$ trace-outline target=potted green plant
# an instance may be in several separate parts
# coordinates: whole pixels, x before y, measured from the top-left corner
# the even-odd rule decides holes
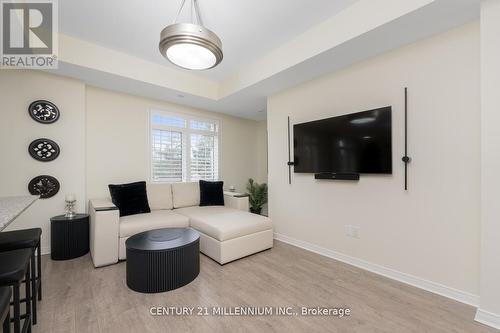
[[[259,184],[250,178],[248,181],[246,188],[249,196],[250,210],[253,213],[257,214],[261,214],[262,206],[267,203],[268,195],[268,188],[266,183]]]

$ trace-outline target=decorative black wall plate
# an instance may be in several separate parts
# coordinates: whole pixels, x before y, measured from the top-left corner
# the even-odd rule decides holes
[[[59,118],[60,114],[59,110],[56,105],[49,101],[43,100],[38,100],[31,103],[29,107],[28,111],[31,117],[36,121],[40,123],[46,124],[50,124],[56,122]]]
[[[41,175],[32,179],[29,183],[28,188],[29,192],[33,195],[39,195],[41,199],[49,198],[57,194],[60,188],[60,185],[57,179],[51,176],[45,175]]]
[[[46,162],[55,160],[59,155],[60,149],[56,142],[49,139],[44,138],[40,138],[35,140],[30,143],[28,150],[30,155],[35,159],[39,161]]]

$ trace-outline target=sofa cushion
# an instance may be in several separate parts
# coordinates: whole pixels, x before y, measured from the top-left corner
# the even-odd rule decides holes
[[[146,183],[143,181],[117,185],[108,185],[112,201],[118,208],[121,216],[125,216],[150,212],[146,190]]]
[[[172,211],[189,217],[201,217],[214,214],[222,214],[229,211],[235,210],[236,209],[226,207],[224,206],[190,206],[192,207],[187,207],[175,209]]]
[[[186,182],[184,183],[173,183],[172,186],[173,204],[174,208],[178,208],[194,206],[199,206],[200,202],[200,190],[198,182]]]
[[[122,217],[120,219],[120,238],[124,237],[128,237],[136,234],[142,232],[155,229],[165,228],[188,227],[189,225],[189,219],[185,216],[174,212],[170,210],[155,210],[150,213],[144,214],[140,214]]]
[[[209,181],[199,180],[200,196],[200,206],[224,206],[223,181]]]
[[[235,209],[218,206],[208,206],[204,207],[192,207],[177,209],[173,211],[188,216],[190,220],[191,227],[219,241],[224,241],[259,232],[272,229],[272,224],[270,219],[266,217]]]
[[[150,208],[153,210],[170,210],[173,208],[172,195],[172,191],[171,184],[166,183],[152,184],[150,182],[147,186],[147,194]]]

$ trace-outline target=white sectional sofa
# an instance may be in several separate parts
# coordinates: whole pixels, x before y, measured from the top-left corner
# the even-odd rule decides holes
[[[153,229],[183,227],[190,227],[200,232],[200,251],[221,264],[225,263],[271,248],[273,244],[273,232],[271,220],[266,217],[254,214],[248,212],[248,197],[236,197],[224,194],[225,206],[200,206],[200,192],[198,183],[175,183],[171,184],[147,184],[147,194],[151,213],[140,214],[120,217],[118,209],[109,199],[93,199],[89,201],[90,223],[90,251],[95,268],[116,263],[120,260],[126,259],[125,241],[132,235]]]

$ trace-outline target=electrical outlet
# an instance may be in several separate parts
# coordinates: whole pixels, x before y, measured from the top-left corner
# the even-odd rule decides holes
[[[351,237],[352,231],[351,225],[345,225],[344,228],[345,235]]]
[[[359,239],[359,233],[360,227],[356,226],[351,226],[351,231],[352,229],[351,236],[352,237],[358,239]]]
[[[345,225],[344,228],[345,234],[346,236],[354,238],[359,239],[360,229],[360,227],[351,225]]]

